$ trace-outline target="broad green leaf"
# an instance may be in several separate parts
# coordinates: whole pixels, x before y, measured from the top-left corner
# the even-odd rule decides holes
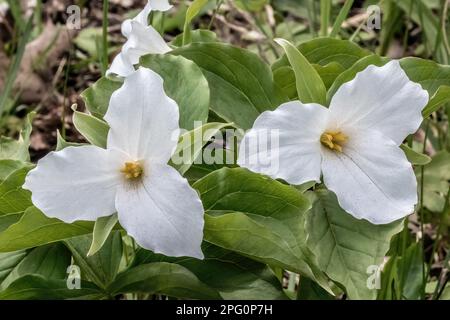
[[[343,66],[336,62],[331,62],[323,66],[316,64],[313,65],[319,75],[324,83],[327,90],[329,89],[334,82],[337,77],[346,70]]]
[[[4,253],[0,253],[0,286],[3,281],[20,262],[27,256],[27,251],[25,250],[21,250],[17,251]]]
[[[28,163],[16,160],[12,160],[4,159],[5,160],[0,160],[0,181],[2,181],[6,179],[10,174],[17,170],[25,167],[30,165]]]
[[[71,259],[71,255],[64,245],[57,243],[38,247],[32,250],[10,271],[8,275],[0,284],[0,291],[5,289],[13,282],[21,277],[30,274],[37,274],[50,279],[65,279],[67,267],[70,265]]]
[[[80,235],[91,233],[94,225],[90,222],[82,221],[70,224],[67,224],[57,219],[47,217],[35,207],[30,207],[25,212],[19,221],[0,233],[0,252],[7,252],[30,248],[58,241]]]
[[[75,128],[92,144],[104,148],[106,147],[107,138],[109,127],[107,123],[91,115],[84,113],[74,111],[73,116],[73,121]]]
[[[210,140],[215,135],[222,129],[230,125],[231,124],[219,123],[208,123],[184,134],[180,136],[179,142],[171,160],[171,165],[179,171],[183,175],[191,166],[201,153],[203,148]]]
[[[22,215],[23,214],[12,214],[8,215],[4,215],[0,216],[0,233],[7,229],[13,224],[17,223],[20,219]]]
[[[94,256],[86,257],[92,240],[92,235],[85,235],[66,240],[64,242],[71,252],[76,263],[81,268],[81,274],[101,288],[106,288],[115,278],[119,269],[119,265],[122,257],[122,240],[119,230],[111,233],[107,240],[100,250]]]
[[[106,78],[100,78],[98,81],[89,87],[80,94],[84,101],[87,109],[91,114],[101,119],[106,113],[112,93],[118,89],[122,86],[122,82],[113,80]]]
[[[216,162],[211,164],[203,163],[194,163],[184,175],[188,180],[188,181],[192,183],[202,178],[211,173],[224,167],[231,167],[229,168],[237,167],[236,162],[236,152],[233,152],[233,150],[220,148],[221,149],[215,149],[211,151],[211,156],[214,158]]]
[[[318,38],[300,44],[297,48],[311,64],[317,64],[324,66],[332,62],[337,63],[346,69],[350,67],[363,57],[370,55],[368,50],[363,49],[353,42],[346,40],[341,40],[329,38]],[[274,70],[280,67],[289,65],[286,55],[282,57],[282,58],[273,64],[272,69]]]
[[[413,164],[414,165],[424,165],[428,164],[431,160],[431,158],[425,154],[419,153],[415,151],[411,148],[408,146],[404,144],[403,144],[399,146],[404,152],[409,162]]]
[[[429,101],[427,105],[422,112],[424,118],[426,118],[436,111],[445,104],[450,102],[450,86],[444,85],[437,89],[433,96],[431,96]]]
[[[219,42],[219,40],[216,33],[212,31],[204,29],[200,29],[196,30],[192,30],[191,33],[191,43],[202,42]],[[180,47],[184,44],[182,44],[183,38],[183,34],[180,34],[174,38],[170,44],[176,47]]]
[[[116,279],[106,290],[114,295],[122,293],[141,293],[162,294],[177,298],[192,299],[220,299],[221,297],[216,290],[208,286],[201,281],[190,271],[181,265],[163,262],[157,262],[140,265],[129,269],[117,275]]]
[[[194,184],[200,194],[206,213],[204,234],[205,240],[218,246],[252,258],[259,261],[305,275],[319,282],[321,286],[329,289],[323,274],[316,267],[314,254],[306,247],[305,218],[305,213],[310,207],[309,201],[293,187],[285,185],[269,178],[241,168],[232,169],[223,168],[208,175]]]
[[[357,220],[340,208],[336,197],[332,192],[325,190],[320,190],[309,194],[314,202],[310,213],[307,218],[308,244],[318,258],[319,265],[331,279],[341,284],[345,289],[350,299],[375,299],[377,295],[377,290],[368,288],[368,279],[372,274],[369,268],[373,266],[380,266],[389,247],[391,238],[403,229],[403,221],[397,221],[387,225],[374,225],[365,220]]]
[[[31,164],[14,171],[7,176],[4,180],[0,182],[0,215],[6,215],[22,213],[29,207],[32,206],[31,197],[31,193],[27,190],[22,189],[25,179],[27,174],[31,168]]]
[[[180,114],[179,124],[182,129],[191,130],[195,128],[195,121],[207,123],[210,99],[210,92],[208,83],[201,70],[195,63],[181,56],[165,55],[147,55],[141,58],[140,64],[145,67],[149,68],[159,74],[164,80],[164,88],[167,95],[178,103]]]
[[[88,257],[93,255],[99,251],[105,243],[112,230],[118,221],[118,217],[116,213],[114,215],[103,217],[98,218],[95,223],[94,226],[91,245],[87,253]]]
[[[87,282],[81,282],[81,288],[72,290],[68,289],[66,280],[47,279],[39,275],[26,275],[14,281],[6,290],[0,292],[0,300],[50,300],[71,299],[90,300],[106,298],[106,295],[94,285]]]
[[[6,159],[24,161],[29,161],[30,159],[28,150],[30,145],[30,137],[32,129],[32,122],[34,117],[36,113],[32,112],[27,115],[23,130],[20,132],[19,139],[17,140],[7,137],[0,136],[0,160]]]
[[[172,258],[141,249],[137,251],[133,266],[145,263],[160,262],[166,262],[178,264],[186,268],[198,277],[200,281],[217,290],[224,299],[264,300],[275,299],[286,299],[279,281],[266,265],[244,257],[234,253],[204,242],[202,246],[202,250],[205,256],[204,260],[200,260],[192,258]]]
[[[304,103],[318,103],[325,106],[326,100],[326,89],[324,83],[315,69],[293,44],[283,39],[274,39],[285,51],[290,64],[295,74],[297,93],[300,101]]]
[[[255,54],[247,50],[220,43],[193,43],[189,45],[170,52],[175,55],[181,55],[195,62],[202,70],[208,81],[211,95],[211,109],[221,118],[228,122],[232,122],[244,129],[251,128],[255,119],[264,111],[273,110],[288,99],[275,84],[269,67]]]
[[[341,40],[329,38],[318,38],[302,43],[297,48],[300,52],[315,68],[321,77],[327,88],[329,88],[338,75],[350,67],[362,58],[370,54],[370,52],[363,49],[352,42],[345,40]],[[295,75],[286,55],[272,65],[275,81],[289,96],[293,100],[299,98],[292,89],[295,85]]]
[[[424,178],[423,182],[424,188],[423,203],[426,208],[433,212],[440,212],[444,209],[445,199],[449,189],[450,171],[450,154],[446,151],[441,151],[434,155],[431,162],[423,167],[424,173]],[[421,183],[422,175],[420,168],[416,168],[416,172],[417,180],[419,184]]]
[[[297,296],[297,300],[331,300],[336,299],[332,296],[322,288],[319,286],[313,281],[307,278],[302,277],[300,280]]]
[[[208,3],[208,0],[194,0],[187,10],[186,15],[183,31],[183,45],[185,45],[191,42],[191,36],[190,31],[191,33],[190,25],[192,21]]]

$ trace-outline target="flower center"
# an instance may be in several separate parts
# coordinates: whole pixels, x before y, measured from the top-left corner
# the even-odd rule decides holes
[[[326,131],[320,136],[320,141],[323,145],[332,150],[334,150],[338,152],[342,152],[342,148],[345,143],[348,139],[348,137],[340,131]]]
[[[143,169],[140,163],[138,162],[126,162],[124,166],[121,170],[121,171],[124,175],[126,179],[133,180],[135,180],[141,177],[143,173]]]

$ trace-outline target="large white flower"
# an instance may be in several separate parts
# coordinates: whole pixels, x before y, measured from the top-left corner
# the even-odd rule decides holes
[[[197,193],[177,171],[167,164],[176,147],[179,130],[179,112],[177,103],[165,95],[162,77],[147,68],[140,68],[124,80],[123,86],[113,93],[105,118],[110,127],[106,149],[92,146],[69,147],[57,152],[52,152],[38,162],[37,167],[28,174],[24,187],[32,192],[32,200],[35,206],[48,216],[57,218],[69,223],[78,220],[95,221],[98,217],[108,216],[117,212],[120,224],[142,247],[171,256],[188,256],[204,258],[200,247],[203,236],[203,207]]]
[[[122,24],[122,33],[127,39],[121,51],[114,59],[110,68],[106,71],[106,75],[115,74],[124,78],[134,72],[134,65],[138,63],[141,56],[148,54],[163,54],[171,51],[171,49],[159,33],[153,27],[148,25],[148,17],[151,11],[166,11],[173,7],[171,6],[167,0],[149,0],[147,4],[144,8],[135,18],[125,20]]]
[[[337,195],[341,207],[358,219],[363,218],[375,224],[384,224],[394,221],[412,213],[417,202],[417,186],[412,166],[399,146],[406,137],[417,130],[422,121],[421,111],[428,102],[428,93],[418,84],[411,82],[397,61],[392,61],[382,67],[370,66],[360,73],[351,81],[341,86],[332,99],[329,109],[317,104],[303,104],[297,101],[284,104],[274,111],[262,113],[256,120],[253,127],[245,136],[240,148],[239,164],[253,171],[282,179],[295,185],[314,180],[319,182],[322,172],[325,185]],[[266,143],[267,139],[257,139],[268,131],[278,131],[278,141],[267,148]],[[271,165],[254,159],[267,159],[278,165]]]

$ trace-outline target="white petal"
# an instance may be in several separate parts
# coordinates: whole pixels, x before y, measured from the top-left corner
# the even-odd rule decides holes
[[[148,17],[151,11],[167,11],[173,7],[169,4],[168,0],[149,0],[143,10],[134,18],[125,20],[122,24],[122,34],[128,38],[131,31],[131,21],[135,21],[145,26],[149,25],[148,24]]]
[[[116,204],[119,220],[122,226],[136,241],[141,247],[170,256],[189,256],[204,259],[200,246],[203,238],[204,214],[202,204],[196,191],[190,187],[186,179],[181,176],[176,170],[167,165],[152,164],[144,168],[146,175],[142,182],[135,185],[122,185],[117,193]]]
[[[238,164],[255,172],[265,174],[275,178],[280,178],[292,184],[300,184],[311,180],[320,181],[320,173],[321,153],[320,136],[325,131],[328,120],[328,110],[324,107],[317,104],[304,104],[296,101],[283,104],[274,111],[266,111],[257,118],[252,128],[245,136],[240,146]]]
[[[364,129],[376,129],[399,145],[410,134],[415,132],[423,120],[421,112],[428,102],[429,95],[419,84],[411,82],[400,66],[399,61],[391,61],[382,67],[370,66],[363,71],[357,74],[353,80],[341,86],[332,99],[330,106],[331,117],[336,127],[360,127]]]
[[[137,64],[141,56],[148,54],[163,54],[172,50],[167,44],[160,34],[151,26],[145,26],[137,22],[133,21],[131,23],[131,31],[129,34],[128,39],[124,45],[122,51],[128,60],[133,64]]]
[[[110,127],[107,144],[108,148],[118,149],[126,153],[131,159],[138,160],[150,159],[164,163],[167,163],[174,151],[179,138],[179,114],[178,105],[164,93],[163,80],[159,75],[147,68],[140,68],[126,78],[122,87],[114,92],[111,97],[109,107],[105,117]]]
[[[131,22],[134,21],[145,26],[149,25],[148,24],[148,17],[150,13],[152,10],[152,6],[150,1],[149,1],[141,12],[140,12],[132,19],[128,19],[123,22],[121,26],[121,30],[123,35],[128,38],[131,33],[132,29],[132,25]]]
[[[126,58],[122,52],[121,51],[114,59],[110,67],[106,72],[107,77],[108,76],[112,74],[115,74],[121,77],[126,77],[135,71],[133,64]]]
[[[383,136],[376,130],[350,130],[345,133],[350,137],[342,153],[331,152],[324,147],[322,168],[325,185],[336,194],[342,208],[355,217],[359,219],[363,218],[375,224],[386,224],[404,217],[412,213],[417,202],[417,184],[411,164],[407,160],[403,152],[392,140]]]
[[[93,146],[82,146],[78,147],[68,147],[60,151],[50,153],[38,162],[37,167],[30,172],[26,178],[24,188],[31,191],[33,204],[49,217],[53,217],[69,223],[78,220],[93,221],[100,217],[110,215],[115,212],[115,197],[117,187],[121,180],[120,169],[120,159],[110,151]]]

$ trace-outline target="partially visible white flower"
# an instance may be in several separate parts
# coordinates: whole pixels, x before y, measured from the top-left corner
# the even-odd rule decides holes
[[[106,71],[106,75],[115,74],[122,77],[126,77],[134,71],[134,65],[138,63],[141,56],[152,53],[157,54],[163,54],[171,51],[171,49],[162,37],[152,26],[148,25],[148,17],[151,11],[167,11],[173,7],[169,4],[168,0],[149,0],[147,4],[141,12],[135,18],[125,20],[122,24],[122,33],[127,39],[121,51],[114,59],[110,68]]]
[[[24,187],[32,192],[32,203],[49,217],[54,217],[69,223],[78,220],[94,221],[100,217],[108,216],[117,212],[120,224],[136,241],[141,247],[171,256],[188,256],[204,258],[200,247],[203,236],[203,207],[197,193],[177,171],[167,164],[176,147],[178,139],[173,139],[179,132],[179,112],[177,103],[165,95],[162,77],[147,68],[140,68],[124,80],[123,86],[113,93],[105,118],[110,127],[106,149],[94,146],[67,147],[61,151],[51,153],[38,162],[37,166],[27,175]]]
[[[342,208],[358,219],[363,218],[375,224],[384,224],[400,219],[413,212],[417,199],[417,185],[412,166],[399,146],[406,137],[417,130],[423,120],[421,112],[429,100],[428,93],[418,84],[411,82],[397,61],[392,61],[382,67],[370,66],[360,73],[351,81],[341,86],[332,99],[329,109],[317,104],[303,104],[297,101],[284,104],[274,111],[265,112],[257,118],[252,129],[245,136],[241,145],[238,163],[242,166],[256,172],[283,179],[292,184],[298,185],[308,181],[319,181],[322,173],[325,185],[336,194]],[[277,149],[266,152],[264,146],[253,146],[250,153],[246,152],[247,146],[256,143],[254,137],[258,136],[260,131],[279,130],[279,139]],[[278,166],[261,165],[254,158],[277,157]]]

